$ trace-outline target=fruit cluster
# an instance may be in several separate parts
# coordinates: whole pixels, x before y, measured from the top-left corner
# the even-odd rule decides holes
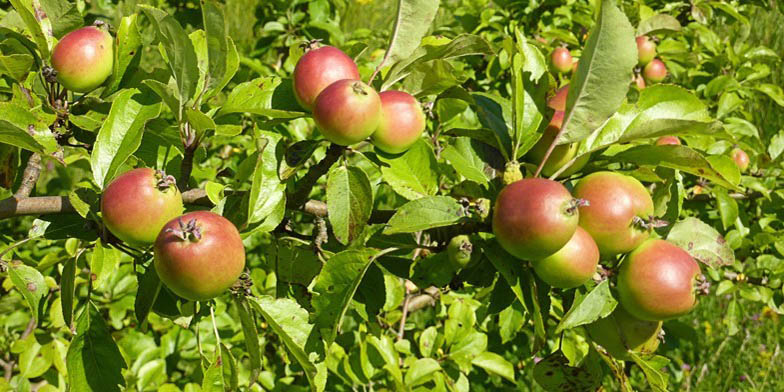
[[[360,142],[369,137],[376,148],[390,154],[398,154],[404,152],[417,141],[425,128],[425,115],[419,102],[408,93],[390,90],[378,93],[370,86],[361,81],[357,65],[350,57],[338,49],[330,46],[317,47],[314,43],[298,62],[293,73],[293,88],[297,100],[303,108],[312,112],[313,119],[324,137],[332,143],[346,146]]]
[[[568,289],[583,285],[597,274],[601,259],[616,276],[615,287],[620,305],[609,317],[597,321],[588,327],[589,336],[616,357],[625,359],[627,350],[650,352],[658,346],[657,338],[662,321],[683,315],[691,311],[697,303],[696,291],[701,274],[699,265],[686,251],[664,240],[650,238],[652,230],[662,222],[655,218],[653,201],[646,188],[635,178],[613,172],[603,171],[591,173],[577,182],[572,193],[560,182],[539,178],[526,178],[507,185],[498,195],[493,213],[492,227],[498,243],[514,257],[530,262],[537,276],[555,288]],[[624,258],[617,264],[620,255]]]
[[[221,294],[236,282],[245,267],[245,251],[239,232],[231,222],[220,215],[207,211],[196,211],[183,214],[183,200],[173,177],[149,168],[137,168],[129,171],[119,176],[107,186],[102,196],[101,205],[102,218],[105,226],[115,237],[131,245],[142,246],[154,245],[154,266],[160,279],[172,292],[188,300],[208,300]]]
[[[643,67],[641,76],[639,73],[634,79],[639,89],[645,88],[646,83],[660,83],[667,77],[667,69],[665,65],[660,59],[656,58],[656,43],[647,36],[642,35],[636,38],[638,53],[638,63],[640,67]]]

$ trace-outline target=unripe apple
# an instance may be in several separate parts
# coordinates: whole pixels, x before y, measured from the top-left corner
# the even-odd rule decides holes
[[[537,260],[551,255],[563,247],[574,236],[579,218],[576,201],[562,184],[554,181],[540,178],[521,179],[504,187],[497,197],[493,214],[493,232],[503,248],[516,257],[525,260]]]
[[[323,90],[337,81],[346,79],[359,80],[360,76],[358,68],[354,61],[342,51],[332,46],[324,46],[317,49],[310,50],[301,57],[294,69],[292,80],[295,96],[300,105],[307,110],[313,110],[316,99]]]
[[[176,294],[188,300],[203,301],[216,297],[232,286],[240,276],[245,266],[245,252],[241,237],[235,226],[224,217],[208,211],[195,211],[169,221],[159,233],[154,246],[154,265],[162,282]]]
[[[585,327],[591,339],[606,349],[612,357],[622,360],[631,360],[629,351],[644,355],[655,353],[660,343],[659,336],[662,325],[662,321],[652,321],[640,320],[631,315],[621,306],[617,306],[615,310],[607,317],[598,320]]]
[[[646,188],[635,178],[612,172],[604,171],[590,174],[579,181],[574,189],[574,196],[588,201],[588,205],[580,206],[580,225],[594,238],[603,258],[632,251],[648,238],[649,230],[641,226],[640,222],[649,220],[654,212],[653,202]]]
[[[665,65],[660,59],[655,59],[648,63],[645,67],[643,71],[643,75],[645,79],[648,83],[658,83],[662,81],[666,78],[667,74],[667,70]]]
[[[750,161],[749,157],[745,151],[735,146],[731,152],[731,156],[742,173],[748,169]]]
[[[147,168],[138,168],[124,173],[113,180],[103,192],[101,202],[102,220],[107,229],[119,239],[132,245],[142,246],[152,244],[163,226],[172,219],[183,213],[183,203],[181,195],[176,186],[174,179],[162,172]]]
[[[113,38],[109,33],[95,26],[89,26],[72,31],[64,36],[53,49],[51,59],[52,66],[57,72],[57,81],[64,87],[69,90],[80,93],[87,93],[102,85],[112,73],[114,56],[113,51]]]
[[[391,154],[398,154],[405,151],[418,140],[425,128],[425,115],[419,102],[410,94],[400,91],[384,91],[379,94],[382,110],[380,124],[371,137],[371,141],[378,149]]]
[[[534,164],[539,164],[544,158],[548,149],[562,126],[563,120],[564,112],[560,111],[556,111],[554,115],[539,141],[531,148],[527,154],[528,160]],[[571,143],[569,144],[559,145],[555,147],[547,161],[543,167],[542,172],[545,176],[550,176],[556,172],[575,157],[578,147],[578,143]],[[558,177],[566,177],[579,171],[589,160],[590,154],[584,154],[579,158],[568,168],[561,173]]]
[[[621,265],[618,276],[617,287],[620,303],[631,315],[643,320],[657,321],[670,319],[689,313],[696,305],[696,284],[700,271],[699,265],[686,251],[675,245],[664,240],[650,239],[626,256]]]
[[[450,262],[455,270],[459,270],[469,264],[472,258],[473,246],[468,235],[459,235],[452,238],[447,246],[447,254]]]
[[[668,136],[663,136],[658,138],[656,142],[657,147],[658,146],[667,145],[681,145],[680,139],[678,137],[670,135],[666,135]]]
[[[555,69],[556,70],[561,73],[566,73],[570,71],[572,67],[573,60],[570,51],[566,48],[562,47],[558,47],[552,52],[551,59],[552,64]]]
[[[574,234],[566,245],[553,254],[543,259],[532,261],[532,265],[536,274],[545,282],[551,286],[564,289],[573,288],[584,284],[595,274],[600,255],[598,248],[595,242],[585,230],[578,226]]]
[[[568,94],[569,88],[568,84],[557,90],[553,97],[548,100],[547,106],[557,111],[561,111],[561,112],[565,111],[566,107],[566,101]]]
[[[346,146],[357,143],[369,137],[379,126],[381,119],[381,101],[377,92],[371,87],[360,81],[345,79],[336,82],[327,87],[318,97],[313,112],[313,117],[322,134],[333,143]]]
[[[651,62],[655,58],[656,54],[656,43],[650,39],[646,36],[638,36],[636,40],[638,52],[638,61],[639,65],[644,66]]]

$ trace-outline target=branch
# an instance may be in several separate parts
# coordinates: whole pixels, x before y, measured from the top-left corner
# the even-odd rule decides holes
[[[181,192],[185,192],[188,188],[189,181],[193,167],[193,161],[194,155],[196,148],[192,147],[186,146],[184,150],[184,154],[183,159],[181,163],[181,170],[180,177],[178,181],[178,187]]]
[[[25,198],[29,196],[33,189],[39,177],[41,170],[41,156],[37,153],[33,153],[28,160],[27,165],[23,173],[20,187],[14,195],[17,198]]]
[[[328,172],[331,166],[339,159],[346,147],[335,144],[330,144],[325,156],[320,162],[310,168],[308,172],[297,182],[295,191],[287,199],[287,208],[297,210],[301,209],[306,203],[309,195],[318,179]]]

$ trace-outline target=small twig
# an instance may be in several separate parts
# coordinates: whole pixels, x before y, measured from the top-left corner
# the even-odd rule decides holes
[[[28,160],[27,165],[23,173],[21,184],[14,196],[17,198],[25,198],[30,195],[39,177],[41,170],[41,156],[37,153],[33,153]]]
[[[310,167],[309,171],[297,182],[295,191],[287,199],[287,208],[292,209],[300,209],[306,202],[309,195],[318,179],[327,173],[332,165],[339,159],[346,147],[335,144],[330,144],[323,159],[315,165]]]
[[[397,334],[397,340],[399,341],[403,339],[405,330],[405,325],[410,304],[411,300],[411,296],[408,288],[406,286],[406,294],[402,308],[402,314]]]

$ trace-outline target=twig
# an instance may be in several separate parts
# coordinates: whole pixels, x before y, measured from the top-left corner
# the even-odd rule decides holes
[[[41,171],[41,156],[37,153],[33,153],[28,160],[27,165],[23,173],[21,184],[14,196],[17,198],[25,198],[30,195],[38,179]]]
[[[328,172],[331,166],[339,159],[346,147],[335,144],[331,144],[327,150],[324,158],[315,165],[311,167],[307,173],[297,182],[295,191],[287,199],[287,208],[292,209],[301,209],[306,202],[311,191],[318,179]]]
[[[185,146],[183,159],[181,165],[181,169],[180,178],[178,182],[178,187],[182,193],[188,190],[188,185],[191,175],[193,167],[193,160],[195,151],[198,146],[198,144],[191,146]]]
[[[10,381],[12,377],[13,369],[16,363],[16,361],[7,356],[5,361],[0,360],[0,364],[4,369],[4,376],[6,381]],[[31,318],[21,336],[19,340],[23,340],[29,336],[34,330],[36,325],[36,321],[35,317],[31,317]]]
[[[543,168],[553,151],[557,144],[557,142],[562,134],[565,127],[563,125],[558,131],[550,145],[547,150],[534,175],[534,178],[538,177],[543,169]],[[570,164],[566,164],[562,168],[570,166]],[[559,172],[555,174],[560,174]]]

